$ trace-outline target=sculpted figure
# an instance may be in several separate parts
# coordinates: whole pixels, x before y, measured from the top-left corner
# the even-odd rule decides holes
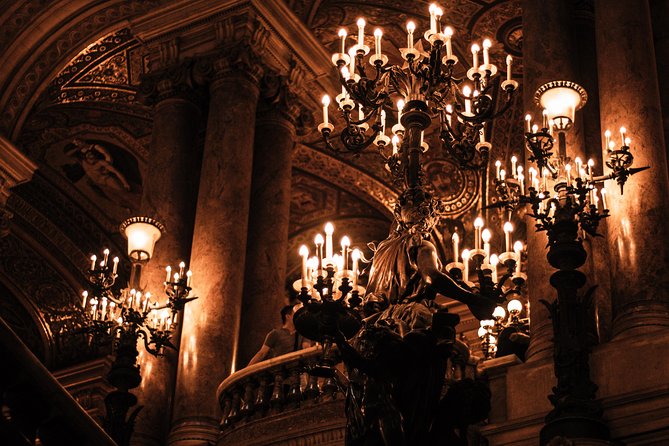
[[[453,445],[466,445],[466,425],[485,419],[489,408],[489,392],[484,385],[471,379],[452,383],[445,397],[441,398],[445,380],[446,359],[452,354],[455,343],[455,327],[460,317],[449,313],[433,301],[438,293],[466,304],[477,318],[490,318],[497,301],[466,289],[442,272],[434,244],[430,240],[430,233],[436,221],[435,202],[421,187],[406,189],[395,212],[396,224],[388,238],[379,244],[374,254],[367,291],[363,303],[364,318],[361,330],[348,342],[341,333],[334,338],[349,372],[349,383],[347,391],[347,445],[381,445],[390,446],[446,444]]]

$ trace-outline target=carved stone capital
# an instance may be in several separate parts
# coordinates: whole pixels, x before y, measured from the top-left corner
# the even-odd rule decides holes
[[[143,100],[147,105],[154,105],[164,100],[172,98],[181,98],[192,102],[199,105],[203,100],[204,96],[206,79],[202,75],[199,65],[195,60],[190,59],[181,63],[143,76],[140,88],[140,93]]]
[[[291,123],[299,133],[300,129],[306,125],[313,122],[313,117],[311,111],[304,106],[300,98],[304,94],[303,87],[303,81],[304,75],[295,62],[292,62],[290,72],[286,75],[280,74],[273,70],[267,71],[263,77],[260,84],[261,88],[261,99],[258,110],[259,115],[267,114],[275,112]]]

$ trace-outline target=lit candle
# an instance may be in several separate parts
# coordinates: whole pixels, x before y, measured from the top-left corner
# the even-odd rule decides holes
[[[473,69],[477,71],[479,66],[478,53],[480,49],[480,48],[477,44],[473,44],[471,47],[471,51],[473,56]]]
[[[495,164],[496,170],[496,179],[499,180],[500,180],[500,174],[501,162],[500,160],[496,160]]]
[[[360,50],[364,45],[364,30],[366,22],[363,18],[359,18],[357,21],[358,31],[358,44]]]
[[[393,155],[397,155],[398,151],[398,148],[399,138],[397,135],[393,135],[392,139],[391,139],[393,147]]]
[[[488,66],[490,64],[489,57],[489,50],[491,47],[491,42],[489,39],[485,39],[482,44],[483,50],[483,62],[484,66]]]
[[[546,191],[548,190],[547,184],[548,178],[548,170],[545,166],[542,170],[543,184],[543,190]]]
[[[503,226],[503,230],[505,234],[505,248],[506,252],[510,252],[511,250],[511,234],[513,231],[513,227],[512,222],[508,221],[506,222],[505,222]]]
[[[114,257],[113,260],[113,267],[112,274],[116,276],[118,264],[119,263],[119,259],[118,257]]]
[[[482,232],[481,236],[484,243],[485,260],[486,258],[487,260],[490,256],[490,248],[491,232],[487,228],[482,231]]]
[[[547,129],[548,129],[548,111],[545,109],[543,109],[542,112],[542,128]]]
[[[548,132],[550,136],[553,136],[553,131],[555,123],[556,122],[552,119],[549,119],[548,122]]]
[[[405,105],[405,104],[404,100],[401,99],[397,101],[398,117],[398,123],[401,123],[402,112]]]
[[[192,273],[191,269],[190,271],[189,269],[186,274],[187,278],[187,282],[186,285],[187,287],[191,287]]]
[[[497,266],[499,262],[499,258],[496,254],[492,254],[490,257],[490,262],[492,273],[492,280],[495,284],[497,281]]]
[[[355,290],[357,289],[358,271],[358,260],[360,259],[361,255],[360,250],[356,248],[357,249],[353,249],[351,254],[353,265],[352,269],[353,273],[353,281],[352,286]]]
[[[608,209],[606,195],[606,189],[604,188],[602,188],[600,192],[602,197],[602,205],[604,210]]]
[[[166,269],[166,278],[165,282],[170,282],[171,272],[171,266],[167,266]]]
[[[343,269],[346,270],[348,269],[348,249],[350,245],[350,240],[348,236],[344,236],[343,238],[342,236],[341,242],[342,254],[341,254],[343,261]]]
[[[631,139],[628,137],[626,137],[625,140],[625,146],[629,147],[631,144]]]
[[[446,44],[447,58],[451,58],[452,56],[452,41],[451,41],[453,34],[454,33],[452,28],[450,27],[445,27]]]
[[[414,42],[413,41],[413,34],[415,30],[416,26],[414,22],[410,20],[407,24],[407,33],[408,33],[407,37],[408,41],[408,49],[413,49]]]
[[[375,44],[375,52],[376,56],[380,57],[381,55],[381,43],[382,31],[380,28],[376,28],[374,32]]]
[[[179,264],[179,276],[182,277],[183,277],[185,266],[185,264],[182,260]]]
[[[515,178],[517,175],[517,162],[518,160],[516,156],[514,154],[511,158],[512,168],[511,175],[512,173],[512,178]]]
[[[178,282],[180,277],[179,273],[174,273],[173,278],[174,282],[176,283]]]
[[[514,244],[514,251],[516,255],[516,267],[515,272],[516,274],[520,274],[521,270],[521,256],[523,248],[523,245],[521,241],[516,241]]]
[[[341,51],[339,51],[343,54],[345,54],[345,48],[346,42],[347,32],[344,28],[340,29],[338,34],[341,39]]]
[[[103,252],[104,256],[103,265],[104,266],[106,267],[108,263],[109,251],[110,253],[109,249],[105,249]]]
[[[526,114],[525,116],[525,120],[526,128],[525,127],[526,133],[530,133],[531,131],[532,124],[531,123],[532,118],[530,114]]]
[[[532,133],[538,133],[539,128],[537,124],[533,124],[535,125],[532,125]]]
[[[525,178],[523,174],[522,174],[519,169],[518,178],[518,179],[520,187],[520,194],[523,195],[524,195],[524,180]]]
[[[471,102],[470,98],[471,92],[471,88],[467,85],[465,85],[462,90],[465,97],[465,115],[470,116],[471,114]]]
[[[326,251],[325,253],[326,263],[332,261],[333,253],[333,238],[332,236],[334,231],[334,227],[332,223],[328,222],[325,226],[324,230],[326,235],[325,245]]]
[[[302,245],[299,249],[299,255],[302,256],[302,268],[301,285],[302,289],[307,287],[307,276],[308,274],[307,269],[307,265],[308,261],[309,251],[306,245]]]
[[[468,281],[469,273],[469,262],[470,252],[467,248],[462,251],[462,258],[464,266],[463,275],[463,280]]]
[[[327,94],[322,97],[323,111],[323,123],[324,127],[327,127],[329,123],[328,114],[328,107],[330,103],[330,98]]]
[[[452,236],[454,262],[457,262],[459,257],[459,237],[457,233],[458,232],[454,232]]]
[[[105,297],[102,298],[101,311],[101,319],[104,320],[106,316],[107,310],[107,298]]]
[[[483,220],[481,217],[477,217],[474,222],[475,234],[475,250],[476,250],[480,249],[481,229],[482,231],[483,225]]]
[[[587,164],[588,166],[589,179],[591,183],[593,180],[593,175],[594,161],[593,159],[589,159]]]
[[[512,79],[512,63],[513,59],[511,55],[507,55],[506,59],[507,71],[507,81],[511,81]]]
[[[431,4],[429,8],[430,18],[430,30],[432,34],[433,34],[437,32],[436,21],[436,15],[437,5],[435,4]]]
[[[597,210],[598,208],[598,206],[599,198],[597,194],[598,190],[595,186],[592,190],[593,205],[594,205]]]
[[[626,133],[626,128],[624,127],[620,127],[620,131],[622,144],[624,147],[625,143]]]
[[[91,259],[91,270],[95,270],[96,266],[96,263],[97,259],[96,255],[92,255],[90,259]]]
[[[447,104],[446,107],[446,111],[447,115],[446,116],[449,128],[450,126],[451,128],[452,122],[451,120],[452,118],[453,109],[451,104]]]
[[[506,173],[505,169],[501,169],[500,172],[500,179],[501,181],[505,181]]]
[[[607,148],[610,146],[611,138],[611,131],[607,129],[604,134],[605,136],[605,148]]]
[[[566,164],[565,166],[565,170],[567,182],[569,184],[571,184],[571,166],[570,164]]]
[[[530,181],[533,187],[536,179],[537,172],[535,168],[534,167],[530,167],[528,170],[530,174]]]
[[[86,306],[88,295],[88,291],[83,291],[82,294],[83,297],[82,308],[85,308]]]
[[[442,17],[443,13],[443,12],[442,8],[438,7],[435,10],[436,30],[437,34],[441,32],[441,27],[440,18]]]
[[[576,178],[580,178],[580,174],[582,169],[582,162],[579,156],[575,158],[576,172]]]

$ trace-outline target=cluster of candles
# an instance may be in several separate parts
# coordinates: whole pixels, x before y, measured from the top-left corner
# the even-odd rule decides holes
[[[101,268],[108,268],[109,255],[110,253],[109,249],[104,249],[103,254],[103,259],[100,261],[99,266]],[[114,257],[112,261],[113,265],[111,274],[114,276],[117,274],[119,259],[118,257]],[[98,259],[96,255],[92,255],[90,259],[91,261],[91,266],[90,270],[92,271],[96,270],[97,262]]]
[[[366,20],[360,17],[357,22],[357,43],[347,50],[346,43],[348,33],[346,29],[340,29],[338,33],[340,40],[340,52],[332,54],[332,61],[336,66],[340,66],[342,77],[347,81],[352,80],[356,82],[361,78],[356,72],[356,54],[367,55],[371,50],[364,44]],[[425,39],[431,42],[441,41],[446,50],[446,54],[441,61],[445,64],[454,64],[458,62],[458,58],[453,54],[452,45],[453,29],[448,26],[442,29],[441,20],[444,11],[436,3],[429,6],[430,18],[430,29],[426,31],[424,35]],[[490,63],[490,50],[492,43],[490,39],[484,39],[481,46],[475,43],[471,45],[472,59],[472,68],[468,73],[470,79],[474,80],[476,73],[488,71],[496,73],[496,67]],[[416,22],[410,21],[406,24],[407,38],[407,48],[400,49],[403,57],[408,61],[410,57],[417,58],[421,54],[414,46],[414,33],[416,29]],[[382,52],[382,41],[383,31],[377,27],[374,32],[374,53],[370,58],[370,62],[373,66],[380,61],[384,66],[388,59]],[[472,102],[480,94],[478,90],[465,85],[462,91],[464,98],[464,116],[472,116]],[[344,86],[342,86],[342,93],[335,98],[341,109],[348,107],[352,110],[356,105],[350,98]],[[322,99],[323,111],[323,121],[320,128],[333,128],[330,123],[328,109],[332,99],[326,94]],[[391,142],[385,135],[385,112],[381,111],[380,118],[382,130],[376,140],[376,144],[382,143],[387,145]],[[393,128],[393,132],[396,136],[399,130],[405,130],[399,124],[405,100],[399,100],[397,104],[398,114],[398,123]],[[507,83],[512,81],[512,56],[508,55],[506,59],[506,65]],[[445,108],[450,127],[453,108],[449,103]],[[366,117],[362,106],[358,104],[358,120],[363,121]],[[479,53],[482,53],[483,64],[479,64]],[[485,141],[485,135],[481,133],[481,142]],[[363,123],[359,125],[367,129],[367,125]],[[341,61],[346,62],[342,67]]]
[[[476,256],[481,257],[481,270],[491,270],[493,282],[497,283],[497,267],[500,263],[504,264],[508,260],[515,260],[515,267],[514,276],[521,276],[521,254],[523,250],[523,245],[521,241],[516,241],[512,246],[512,238],[513,226],[511,222],[505,222],[503,226],[503,230],[505,234],[505,252],[499,255],[491,252],[491,245],[492,233],[488,228],[484,228],[484,222],[480,216],[474,220],[475,235],[474,239],[475,245],[473,250],[463,249],[461,254],[459,250],[460,238],[457,232],[453,233],[452,240],[454,261],[446,266],[447,270],[449,271],[455,268],[460,269],[464,281],[469,282],[470,264],[471,259],[476,261]],[[462,262],[459,261],[461,255]]]
[[[575,157],[574,166],[570,163],[558,166],[556,183],[563,183],[574,188],[580,179],[584,183],[589,183],[589,189],[588,198],[589,204],[602,211],[607,209],[607,192],[605,188],[597,188],[594,184],[594,169],[595,162],[591,158],[584,164],[580,157]],[[520,195],[525,195],[526,184],[523,167],[518,164],[518,158],[514,154],[511,158],[510,176],[506,170],[501,168],[502,164],[500,160],[495,161],[496,172],[495,177],[497,182],[504,182],[515,181],[518,186]],[[545,198],[550,195],[549,184],[549,179],[552,175],[548,168],[544,167],[540,175],[537,169],[531,166],[528,170],[529,178],[529,186],[539,193],[539,198]],[[539,205],[539,212],[545,212],[543,200]],[[549,212],[555,212],[553,205]]]
[[[317,234],[314,239],[315,249],[315,255],[310,257],[309,249],[306,245],[302,245],[299,249],[299,254],[302,259],[302,264],[300,284],[301,288],[312,289],[319,277],[326,278],[328,275],[328,269],[334,270],[334,278],[339,279],[346,277],[352,280],[350,284],[354,290],[358,290],[358,263],[361,257],[361,252],[358,248],[350,249],[351,242],[348,236],[343,236],[340,243],[341,247],[341,254],[334,253],[333,241],[334,225],[329,222],[324,227],[325,237],[321,234]],[[332,292],[336,294],[336,288]]]
[[[168,286],[171,284],[176,284],[183,280],[184,276],[185,266],[185,262],[179,262],[179,272],[175,272],[172,276],[172,267],[168,265],[166,268],[166,276],[165,285]],[[185,273],[186,281],[186,287],[191,287],[192,273],[190,269]]]

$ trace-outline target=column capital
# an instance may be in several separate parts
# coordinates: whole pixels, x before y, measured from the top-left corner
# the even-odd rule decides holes
[[[150,105],[154,105],[166,99],[179,98],[183,99],[198,105],[202,103],[204,96],[205,78],[202,73],[197,60],[189,59],[181,63],[175,64],[142,76],[140,87],[140,94],[145,104]]]
[[[283,75],[273,70],[266,71],[260,83],[261,89],[261,100],[259,104],[258,112],[266,117],[276,114],[291,123],[299,135],[306,131],[306,127],[312,126],[314,122],[312,111],[303,105],[304,101],[300,100],[305,96],[304,87],[304,72],[293,62],[287,75]]]

